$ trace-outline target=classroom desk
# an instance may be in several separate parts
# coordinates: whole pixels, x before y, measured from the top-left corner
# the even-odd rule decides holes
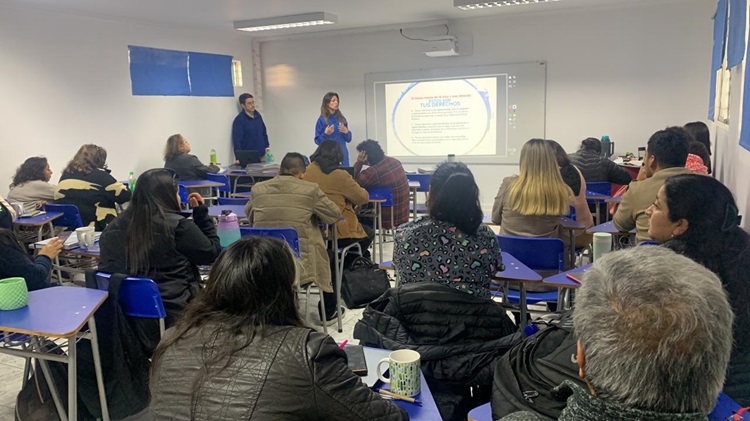
[[[412,220],[415,220],[417,217],[417,198],[418,190],[421,184],[417,181],[408,181],[410,191],[410,195],[412,200],[412,204],[411,208],[412,212]]]
[[[473,409],[468,413],[468,421],[492,421],[492,416],[491,403],[487,402],[489,403],[484,404]]]
[[[91,341],[96,376],[103,418],[109,421],[109,416],[99,356],[96,325],[93,315],[109,295],[106,291],[75,287],[60,286],[29,292],[28,306],[12,311],[0,311],[0,331],[31,335],[30,344],[23,344],[20,349],[6,343],[0,344],[0,353],[26,358],[38,358],[49,384],[52,384],[46,360],[62,362],[68,364],[68,419],[77,420],[77,340],[83,338]],[[67,339],[67,353],[63,355],[42,352],[41,347],[45,338]],[[66,419],[62,402],[54,387],[49,387],[53,392],[53,399],[61,419]],[[87,332],[80,332],[87,323],[89,328]]]
[[[597,211],[596,210],[595,220],[597,225],[601,224],[599,213],[600,215],[600,205],[605,201],[611,197],[611,196],[604,194],[599,193],[588,190],[586,190],[585,195],[586,200],[593,200]]]
[[[409,402],[398,400],[393,400],[394,403],[408,412],[410,420],[415,421],[432,421],[442,419],[439,412],[424,375],[420,371],[421,383],[421,392],[414,397],[422,402],[421,406]],[[377,371],[377,365],[380,360],[387,357],[393,351],[389,350],[367,347],[363,347],[368,371],[368,375],[360,377],[367,386],[372,387],[378,382]],[[383,389],[390,390],[389,384],[385,384],[376,390]]]
[[[563,288],[562,299],[559,308],[562,309],[567,309],[572,307],[571,291],[580,287],[582,285],[567,277],[568,273],[580,280],[583,273],[584,273],[593,265],[589,264],[583,266],[566,271],[546,278],[542,281],[544,285],[547,285],[552,287]]]
[[[224,183],[216,182],[208,180],[189,180],[185,181],[179,181],[178,184],[185,186],[188,190],[195,189],[211,188],[212,189],[216,187],[220,187],[224,186]]]
[[[245,168],[229,167],[220,172],[230,178],[230,184],[233,193],[236,193],[236,189],[240,178],[246,177],[251,179],[249,184],[242,184],[242,186],[250,186],[259,181],[256,179],[266,179],[275,177],[278,173],[279,169],[278,166],[263,164],[250,164]]]
[[[569,231],[569,255],[570,267],[575,267],[575,235],[574,231],[579,230],[585,229],[585,225],[566,216],[560,216],[560,226],[565,230]]]
[[[609,233],[615,235],[621,235],[628,236],[632,234],[635,234],[636,230],[635,229],[628,231],[630,232],[625,232],[621,231],[615,227],[613,221],[610,221],[591,227],[586,230],[587,233],[595,233],[600,232]]]
[[[516,280],[519,284],[519,295],[520,319],[523,325],[527,315],[527,309],[525,283],[538,283],[542,281],[542,277],[536,272],[529,268],[509,253],[505,252],[501,252],[503,264],[506,270],[497,272],[493,278],[493,280],[507,282]],[[504,301],[507,301],[507,297],[504,297]],[[520,326],[521,330],[524,327]]]
[[[382,223],[382,204],[386,202],[386,199],[379,196],[378,194],[368,191],[369,197],[369,203],[373,205],[374,213],[373,217],[374,223],[373,223],[376,234],[374,239],[373,248],[373,260],[376,261],[383,260],[383,244],[385,236]],[[375,253],[376,249],[378,253],[376,257]]]
[[[217,205],[213,206],[208,206],[208,215],[214,218],[218,218],[223,210],[230,210],[237,215],[238,219],[246,219],[247,217],[243,205]],[[192,213],[192,210],[188,211]]]
[[[45,212],[38,215],[29,217],[22,217],[13,222],[13,225],[29,227],[34,227],[38,230],[37,237],[37,241],[41,241],[43,236],[43,226],[48,224],[51,233],[55,231],[51,222],[63,216],[63,212]]]

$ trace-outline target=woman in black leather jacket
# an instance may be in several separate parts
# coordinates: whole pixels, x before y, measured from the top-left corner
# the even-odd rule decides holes
[[[233,244],[222,253],[212,267],[207,287],[188,306],[183,317],[174,328],[168,331],[154,354],[150,384],[152,397],[151,408],[155,419],[190,420],[220,419],[227,420],[361,420],[408,420],[407,412],[368,389],[347,366],[345,354],[330,337],[306,327],[299,316],[294,288],[295,264],[288,248],[282,241],[261,237],[248,237]]]

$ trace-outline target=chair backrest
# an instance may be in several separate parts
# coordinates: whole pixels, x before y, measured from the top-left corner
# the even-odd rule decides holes
[[[77,206],[70,204],[45,204],[45,212],[59,212],[63,213],[63,216],[52,221],[53,226],[59,226],[71,228],[78,228],[84,226]]]
[[[247,204],[249,200],[248,198],[236,198],[218,197],[218,205],[222,206],[235,205],[243,206]]]
[[[180,199],[181,203],[187,205],[188,203],[188,192],[187,187],[181,184],[178,184],[178,192]]]
[[[298,232],[293,228],[271,228],[249,227],[240,227],[241,236],[263,236],[276,238],[284,241],[291,247],[294,252],[296,257],[300,257],[300,246]]]
[[[414,174],[407,174],[407,181],[416,181],[420,183],[420,187],[416,190],[419,192],[428,192],[431,181],[432,174],[425,174],[418,173]]]
[[[586,182],[586,190],[605,195],[610,196],[612,195],[611,188],[611,183],[607,182]]]
[[[373,187],[369,187],[365,190],[367,190],[371,199],[378,199],[385,200],[385,202],[381,203],[381,206],[386,207],[392,207],[394,202],[393,195],[393,189],[390,187],[375,186]]]
[[[229,179],[226,175],[222,174],[217,174],[207,173],[207,180],[219,183],[224,183],[224,185],[218,188],[218,192],[227,192],[225,193],[231,192],[231,187]]]
[[[564,244],[562,240],[558,238],[538,238],[514,236],[502,235],[498,235],[497,237],[501,250],[510,254],[532,270],[543,271],[557,271],[559,272],[564,270]]]
[[[122,282],[119,293],[119,303],[125,315],[135,317],[162,319],[166,318],[166,313],[158,287],[154,281],[150,278],[128,277]],[[107,290],[109,286],[109,279],[112,275],[98,271],[96,274],[98,289]]]

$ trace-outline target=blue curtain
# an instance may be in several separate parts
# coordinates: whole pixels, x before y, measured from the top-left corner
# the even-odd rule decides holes
[[[167,50],[133,46],[129,46],[132,95],[153,95],[176,96],[190,96],[190,88],[188,78],[188,53],[179,51]]]
[[[221,96],[234,97],[234,92],[231,72],[232,60],[232,56],[192,52],[189,52],[189,69],[191,92],[192,96]]]
[[[711,80],[709,98],[708,119],[712,121],[715,119],[716,71],[721,68],[724,57],[724,50],[726,35],[726,26],[728,6],[728,0],[718,0],[717,9],[714,19],[714,30],[711,73]]]
[[[743,94],[742,104],[743,104],[742,108],[741,131],[739,144],[750,152],[750,86],[747,85],[750,81],[750,62],[750,57],[746,56],[744,74],[745,88]],[[750,49],[749,48],[746,54],[750,53]]]
[[[732,68],[741,63],[745,55],[745,47],[746,9],[747,5],[746,0],[730,0],[728,36],[727,47],[727,67]]]

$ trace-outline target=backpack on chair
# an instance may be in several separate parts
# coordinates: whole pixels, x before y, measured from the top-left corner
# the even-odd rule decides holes
[[[521,411],[529,411],[544,419],[557,419],[566,405],[566,400],[557,398],[551,391],[565,380],[570,380],[585,387],[585,383],[578,375],[579,368],[575,359],[577,348],[577,341],[573,333],[572,310],[566,312],[553,314],[549,319],[535,322],[542,330],[526,338],[507,352],[497,364],[494,375],[492,397],[492,414],[494,421],[511,413]]]

